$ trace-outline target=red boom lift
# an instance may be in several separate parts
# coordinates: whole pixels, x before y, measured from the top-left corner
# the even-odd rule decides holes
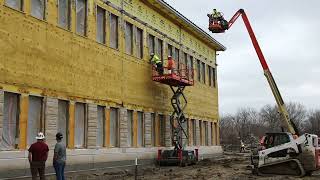
[[[210,19],[209,22],[209,30],[214,33],[222,33],[231,28],[231,27],[240,15],[243,20],[257,54],[265,75],[276,101],[280,113],[282,117],[282,124],[287,128],[287,132],[266,133],[264,144],[266,148],[254,153],[251,159],[252,167],[253,172],[259,174],[281,174],[301,176],[309,175],[314,171],[320,168],[320,149],[318,143],[318,136],[311,134],[304,134],[298,137],[299,133],[295,125],[289,117],[289,115],[283,100],[265,59],[250,24],[246,14],[243,9],[239,9],[229,22],[225,21],[221,15],[217,14],[214,16],[208,15]]]

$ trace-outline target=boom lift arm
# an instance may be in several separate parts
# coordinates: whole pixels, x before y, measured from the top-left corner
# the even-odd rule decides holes
[[[295,135],[299,135],[298,129],[296,127],[294,123],[290,120],[289,115],[284,102],[282,98],[279,90],[277,86],[269,68],[257,40],[254,33],[247,16],[244,10],[240,8],[234,15],[228,23],[227,30],[231,28],[231,27],[238,18],[240,16],[241,16],[243,20],[256,52],[263,70],[273,94],[277,103],[279,111],[283,119],[284,123],[287,128],[289,132]],[[213,21],[209,26],[209,30],[213,32],[214,33],[222,33],[226,30],[224,29],[223,29],[221,25],[219,25],[217,21]]]

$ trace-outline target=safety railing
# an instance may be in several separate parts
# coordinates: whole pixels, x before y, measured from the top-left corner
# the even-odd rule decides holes
[[[152,77],[154,81],[159,81],[159,82],[164,79],[171,80],[179,81],[182,83],[189,85],[193,85],[194,83],[194,72],[193,68],[187,66],[183,64],[181,64],[177,67],[179,68],[169,68],[165,66],[161,68],[155,66],[157,65],[152,65]]]

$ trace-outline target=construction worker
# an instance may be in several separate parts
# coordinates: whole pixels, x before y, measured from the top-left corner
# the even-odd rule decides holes
[[[245,146],[242,140],[240,140],[240,153],[245,151]]]
[[[64,174],[64,170],[66,161],[66,147],[64,143],[62,143],[63,136],[62,133],[58,132],[56,135],[56,138],[57,142],[54,149],[53,164],[54,170],[55,168],[56,175],[56,179],[59,180],[65,180]]]
[[[220,21],[224,19],[222,13],[217,11],[216,9],[213,9],[213,13],[211,15],[214,20],[216,19],[216,20]]]
[[[167,68],[168,70],[168,74],[174,73],[173,72],[175,68],[175,62],[171,56],[168,56],[168,64]]]
[[[45,137],[43,133],[41,132],[39,132],[36,137],[37,141],[37,142],[32,144],[28,150],[29,151],[28,158],[30,165],[31,172],[32,176],[32,180],[36,180],[37,179],[37,175],[39,172],[40,180],[44,180],[45,178],[45,163],[47,159],[48,155],[49,149],[47,145],[44,141]]]
[[[209,23],[211,24],[216,23],[220,25],[223,30],[227,30],[228,28],[228,21],[225,20],[222,13],[218,11],[215,9],[214,8],[212,14],[208,14],[209,19]]]
[[[157,72],[161,75],[163,74],[163,65],[161,60],[156,54],[152,53],[151,54],[151,58],[150,60],[152,65],[153,63],[156,67]]]

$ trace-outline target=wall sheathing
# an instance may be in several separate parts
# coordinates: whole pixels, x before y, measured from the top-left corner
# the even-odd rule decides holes
[[[99,1],[89,1],[88,22],[88,37],[83,37],[69,32],[56,26],[57,11],[54,11],[56,4],[50,1],[47,5],[48,13],[46,23],[3,6],[1,8],[1,14],[7,14],[0,17],[1,41],[0,45],[2,49],[0,53],[2,69],[0,83],[9,82],[20,86],[24,85],[29,93],[33,88],[46,95],[53,94],[67,98],[83,98],[97,100],[107,103],[123,104],[125,106],[136,106],[154,111],[171,112],[170,99],[172,93],[168,87],[158,83],[152,82],[150,65],[148,59],[147,35],[151,34],[163,40],[166,48],[168,43],[180,49],[180,55],[182,59],[182,52],[186,52],[194,57],[215,67],[215,51],[192,35],[188,33],[156,11],[139,1],[135,0],[121,2],[125,11],[148,24],[144,25],[128,16]],[[186,112],[191,117],[198,118],[207,118],[215,122],[217,118],[217,89],[196,81],[195,86],[186,88],[186,93],[189,103]],[[115,50],[106,46],[99,44],[95,41],[95,28],[96,24],[94,8],[96,4],[119,17],[119,50]],[[135,58],[136,50],[132,56],[122,53],[124,49],[123,21],[128,21],[143,30],[144,59]],[[75,16],[73,5],[71,31],[74,32],[74,15]],[[164,47],[164,55],[165,57],[168,51]],[[120,2],[111,1],[115,6]]]
[[[99,153],[111,153],[118,152],[117,148],[110,148],[110,136],[109,132],[110,124],[110,107],[119,107],[119,144],[120,148],[128,147],[127,136],[127,109],[134,110],[133,116],[134,120],[133,147],[137,147],[136,117],[138,110],[144,112],[144,147],[151,147],[151,112],[165,114],[165,147],[172,147],[171,136],[170,115],[172,111],[170,100],[173,92],[165,85],[153,82],[151,78],[151,67],[149,61],[147,37],[151,34],[163,41],[164,57],[168,55],[167,48],[169,44],[179,49],[180,55],[179,61],[183,61],[183,52],[193,56],[195,69],[195,60],[199,59],[212,67],[216,67],[215,49],[200,40],[196,36],[183,28],[171,19],[167,19],[166,15],[151,6],[154,2],[150,0],[148,4],[138,0],[111,0],[108,5],[99,0],[88,0],[87,37],[80,36],[75,33],[75,5],[72,3],[71,22],[71,27],[69,31],[57,26],[57,5],[55,1],[48,1],[45,21],[39,20],[30,16],[30,3],[24,3],[24,13],[4,6],[4,0],[0,0],[0,120],[0,137],[2,132],[3,106],[3,92],[6,91],[20,94],[20,104],[18,149],[23,150],[27,149],[27,138],[29,99],[29,95],[35,95],[43,97],[47,142],[51,149],[55,143],[55,134],[58,130],[57,126],[58,116],[58,99],[63,99],[69,102],[68,113],[68,152],[71,157],[76,157],[75,142],[75,102],[86,103],[87,111],[87,127],[86,148],[96,149],[97,105],[105,106],[105,151]],[[204,119],[215,122],[213,126],[218,128],[218,89],[195,80],[195,86],[186,88],[185,93],[188,100],[188,106],[185,112],[189,119]],[[111,13],[119,17],[119,49],[109,48],[109,36],[108,28],[110,24],[107,17],[106,45],[96,43],[96,29],[95,8],[97,4],[106,10],[107,14]],[[125,44],[123,27],[125,20],[134,25],[133,32],[137,31],[137,27],[143,30],[143,59],[137,58],[136,44],[133,48],[133,55],[128,55],[124,53]],[[218,144],[219,130],[213,130],[212,135],[214,145]],[[197,140],[196,145],[200,147],[200,139],[199,120],[196,124]],[[11,155],[0,153],[0,161]],[[11,157],[27,158],[22,150],[20,155]],[[19,163],[18,167],[28,163]],[[154,151],[152,156],[145,156],[150,158],[155,156]],[[133,154],[142,152],[138,150]],[[77,158],[71,158],[77,162]],[[5,169],[4,165],[0,169]]]
[[[58,99],[54,98],[47,97],[45,100],[45,112],[46,130],[45,134],[46,136],[46,141],[50,149],[53,149],[56,142],[55,134],[59,131],[57,123],[58,123]],[[65,136],[64,138],[66,138]]]

